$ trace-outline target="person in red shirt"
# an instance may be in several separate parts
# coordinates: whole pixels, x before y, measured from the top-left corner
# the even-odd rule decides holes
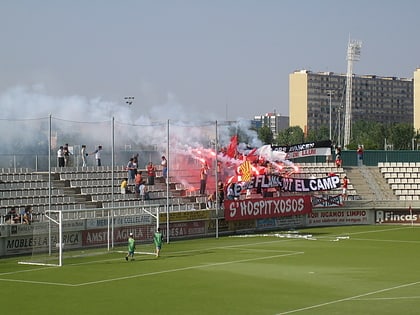
[[[343,200],[347,200],[348,194],[347,190],[348,188],[348,180],[347,176],[344,176],[343,180],[342,189],[342,196]]]
[[[156,174],[156,168],[153,164],[152,162],[149,162],[146,169],[147,169],[147,177],[148,175],[147,184],[150,185],[154,185],[154,182]]]
[[[137,197],[139,196],[140,192],[140,186],[142,183],[143,182],[142,177],[142,173],[140,170],[135,176],[135,192]]]

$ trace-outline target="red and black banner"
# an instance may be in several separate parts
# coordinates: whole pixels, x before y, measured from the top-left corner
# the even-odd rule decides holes
[[[307,156],[326,156],[331,155],[331,150],[332,144],[331,140],[324,140],[326,141],[321,141],[305,143],[288,146],[272,146],[272,151],[280,151],[286,153],[286,159],[290,159],[302,157]]]
[[[265,218],[299,215],[311,213],[312,207],[311,199],[309,195],[302,196],[292,196],[272,198],[251,199],[237,200],[224,200],[224,212],[225,220],[245,220]]]

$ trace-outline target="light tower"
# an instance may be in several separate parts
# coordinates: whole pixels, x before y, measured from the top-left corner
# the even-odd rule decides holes
[[[351,130],[352,112],[352,89],[353,67],[353,61],[357,61],[360,60],[361,49],[361,45],[362,45],[361,41],[353,40],[349,40],[347,52],[347,60],[346,95],[346,103],[344,117],[344,139],[343,143],[345,150],[350,141]]]

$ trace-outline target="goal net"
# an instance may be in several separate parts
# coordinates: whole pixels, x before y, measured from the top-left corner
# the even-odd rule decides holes
[[[32,247],[32,255],[26,257],[18,262],[22,264],[53,266],[62,266],[63,258],[63,249],[64,247],[62,225],[62,212],[55,210],[46,210],[45,215],[46,221],[41,224],[37,225],[37,228],[33,230]]]

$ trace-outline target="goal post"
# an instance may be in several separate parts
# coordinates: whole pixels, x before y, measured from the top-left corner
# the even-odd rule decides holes
[[[37,229],[33,229],[32,244],[32,255],[26,257],[19,262],[19,264],[39,265],[46,266],[62,266],[63,262],[63,250],[64,246],[62,224],[62,210],[47,210],[45,213],[46,220],[41,225],[37,225]]]

